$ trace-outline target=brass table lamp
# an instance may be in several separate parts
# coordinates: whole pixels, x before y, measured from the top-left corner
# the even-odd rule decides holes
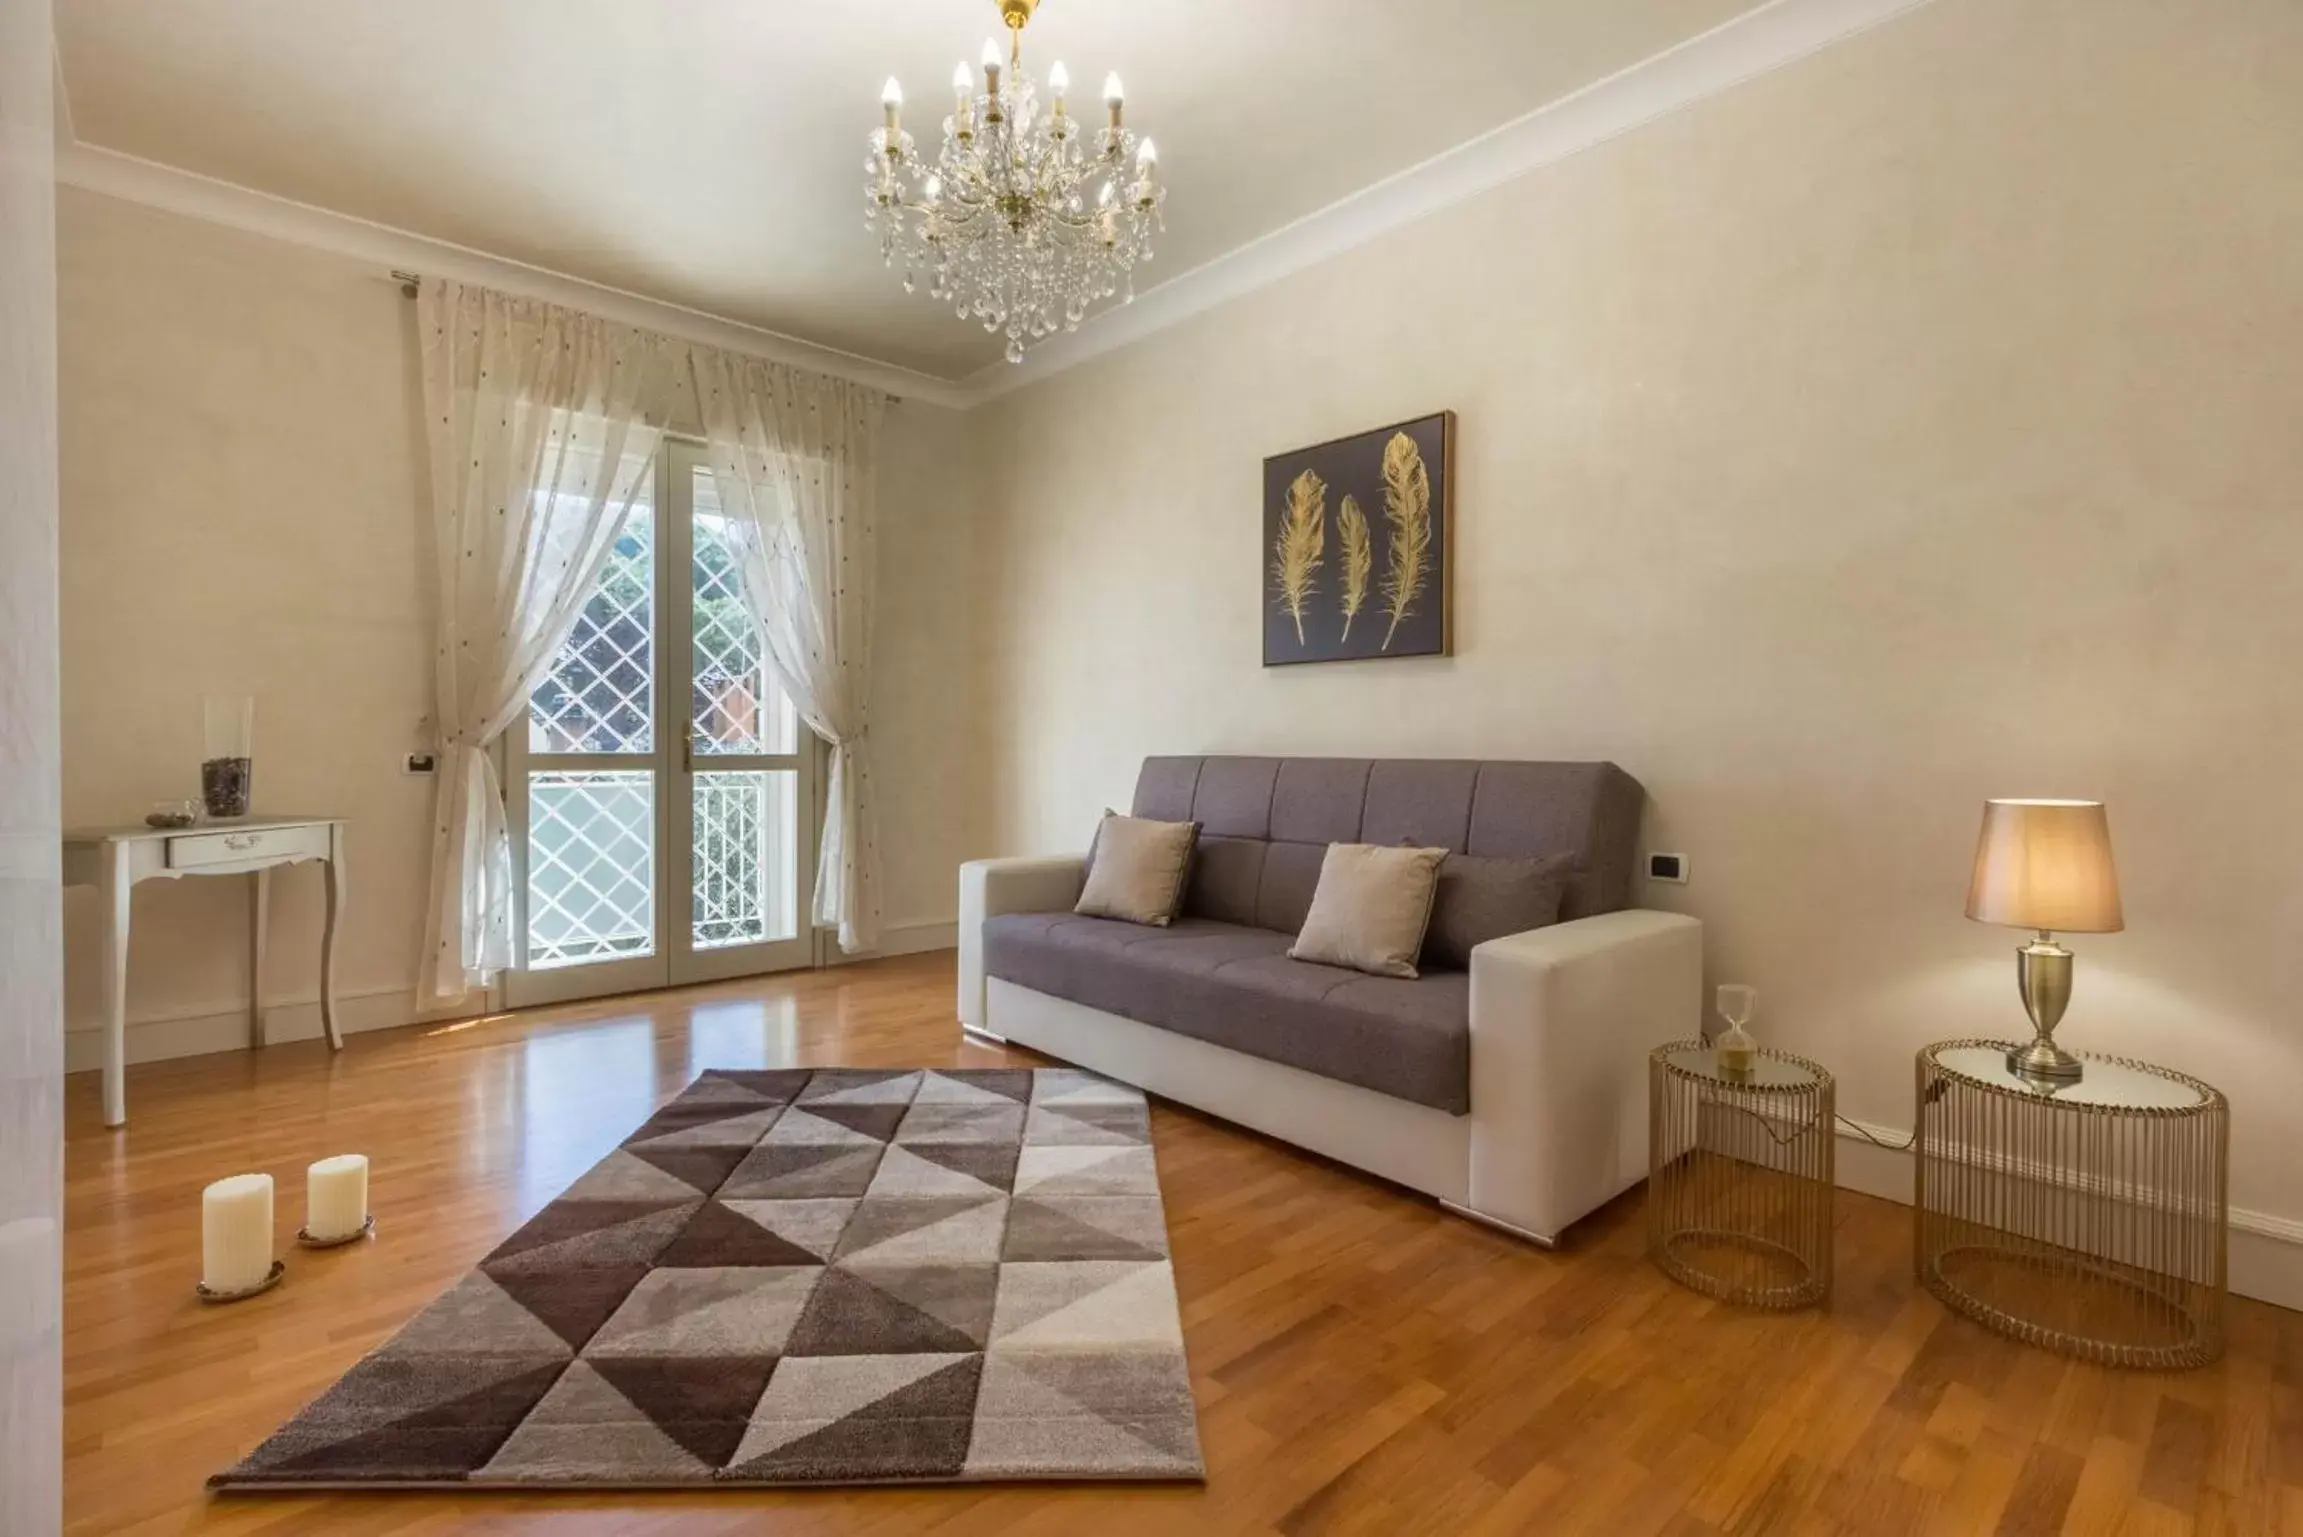
[[[2055,932],[2117,932],[2124,927],[2104,804],[2077,800],[1991,800],[1986,803],[1966,908],[1971,920],[2035,930],[2036,937],[2017,951],[2019,989],[2037,1034],[2030,1045],[2007,1052],[2009,1070],[2023,1076],[2068,1082],[2082,1076],[2082,1062],[2056,1045],[2052,1033],[2070,1002],[2074,956],[2054,939]]]

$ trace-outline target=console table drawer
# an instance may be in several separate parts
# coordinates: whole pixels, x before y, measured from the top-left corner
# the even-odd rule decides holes
[[[255,861],[277,862],[285,860],[328,857],[330,849],[330,829],[325,825],[206,832],[166,839],[166,866],[171,869],[190,869]]]

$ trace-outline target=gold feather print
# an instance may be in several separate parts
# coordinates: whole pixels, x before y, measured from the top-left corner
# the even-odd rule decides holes
[[[1316,584],[1316,573],[1323,560],[1326,485],[1316,472],[1306,469],[1290,485],[1286,509],[1274,547],[1273,575],[1280,593],[1280,606],[1293,620],[1300,645],[1304,644],[1303,609]]]
[[[1429,474],[1413,438],[1403,432],[1395,434],[1385,447],[1382,466],[1386,517],[1390,532],[1387,570],[1382,583],[1385,610],[1391,619],[1381,649],[1388,651],[1400,622],[1410,614],[1423,589],[1429,561],[1432,534]]]
[[[1341,640],[1347,641],[1352,622],[1365,603],[1372,566],[1372,544],[1368,522],[1355,497],[1346,493],[1341,502],[1338,523],[1342,568],[1342,609],[1344,622]]]

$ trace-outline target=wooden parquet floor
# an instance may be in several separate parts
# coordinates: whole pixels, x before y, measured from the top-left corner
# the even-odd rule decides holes
[[[1178,1108],[1158,1106],[1154,1126],[1210,1477],[1204,1489],[1034,1486],[680,1494],[207,1497],[201,1484],[316,1394],[706,1066],[997,1064],[1003,1053],[963,1041],[952,1016],[952,958],[936,955],[356,1038],[332,1061],[312,1042],[135,1069],[126,1129],[102,1129],[93,1074],[69,1084],[66,1360],[67,1520],[70,1533],[417,1533],[1013,1537],[1635,1534],[2303,1533],[2303,1315],[2235,1299],[2230,1356],[2214,1369],[2175,1377],[2113,1373],[2026,1349],[1949,1316],[1912,1283],[1906,1210],[1849,1193],[1838,1196],[1838,1291],[1830,1310],[1783,1317],[1737,1312],[1672,1285],[1642,1261],[1638,1191],[1579,1226],[1561,1253],[1546,1253],[1442,1213],[1431,1203]],[[215,1309],[195,1302],[200,1185],[248,1168],[275,1173],[288,1282],[262,1299]],[[312,1255],[284,1246],[301,1218],[303,1165],[340,1150],[372,1156],[379,1232],[373,1243]]]

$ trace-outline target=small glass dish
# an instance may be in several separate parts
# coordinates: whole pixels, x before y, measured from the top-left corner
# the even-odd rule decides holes
[[[157,801],[152,803],[144,817],[145,826],[165,830],[179,830],[195,826],[200,817],[201,805],[200,800],[187,798]]]

